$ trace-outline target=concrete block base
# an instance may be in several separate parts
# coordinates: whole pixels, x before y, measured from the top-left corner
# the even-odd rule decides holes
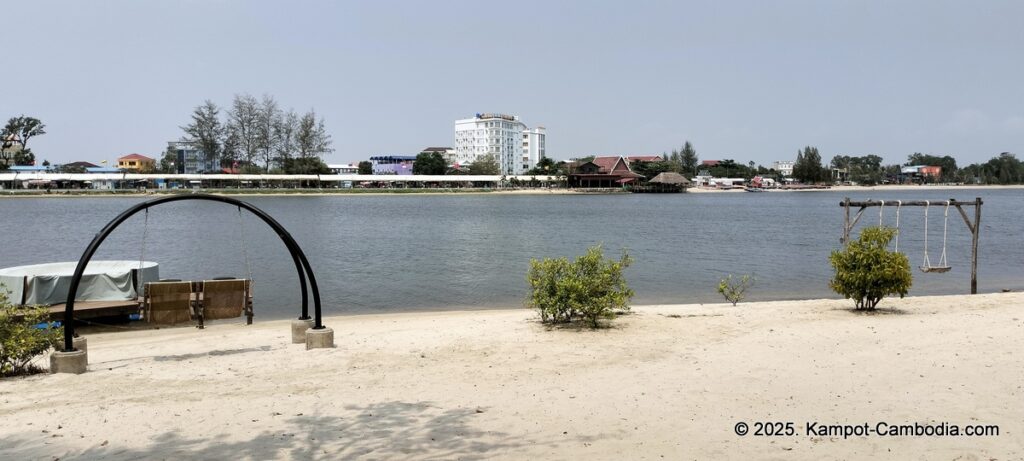
[[[87,341],[85,337],[74,337],[72,340],[72,345],[74,349],[85,352],[86,356],[86,363],[88,360],[88,350]]]
[[[334,348],[334,331],[330,328],[325,327],[321,329],[306,329],[305,336],[306,348],[307,350],[319,348]]]
[[[306,343],[306,331],[314,326],[314,322],[311,318],[308,320],[292,320],[291,325],[291,329],[292,343],[295,344]]]
[[[72,352],[54,351],[50,357],[50,373],[68,373],[81,374],[87,372],[87,356],[85,351],[81,350],[70,351]]]

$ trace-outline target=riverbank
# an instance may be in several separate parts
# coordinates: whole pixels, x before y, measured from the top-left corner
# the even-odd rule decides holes
[[[897,185],[889,184],[887,185],[865,186],[831,186],[827,188],[783,189],[767,189],[763,192],[777,193],[782,192],[820,192],[825,191],[858,193],[872,191],[928,191],[949,190],[953,191],[960,190],[993,190],[1024,189],[1024,185]],[[706,187],[694,187],[686,190],[695,193],[733,193],[746,192],[744,188],[740,187],[729,189],[722,189]]]
[[[361,456],[371,459],[766,459],[911,459],[1016,459],[1024,457],[1024,391],[1019,380],[1024,373],[1024,293],[884,299],[878,314],[850,312],[851,301],[827,300],[641,307],[602,330],[546,329],[529,309],[330,317],[324,323],[335,330],[337,349],[307,351],[289,343],[288,321],[213,325],[204,330],[182,328],[89,335],[90,371],[83,375],[41,375],[0,381],[1,459],[340,459]],[[854,437],[806,435],[806,424],[920,424],[999,425],[998,437]],[[772,437],[734,434],[737,422],[792,421],[799,436]]]
[[[521,195],[574,195],[617,194],[626,193],[619,189],[566,189],[562,188],[500,189],[457,188],[446,189],[424,188],[403,188],[387,189],[369,188],[363,189],[353,188],[351,189],[200,189],[195,191],[188,189],[164,190],[149,190],[142,192],[131,190],[106,191],[96,190],[55,191],[50,193],[37,190],[0,190],[0,198],[10,197],[53,198],[84,197],[141,197],[199,193],[247,197],[262,196],[373,196],[400,195]]]

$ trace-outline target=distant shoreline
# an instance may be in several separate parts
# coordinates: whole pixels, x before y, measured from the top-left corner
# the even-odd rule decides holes
[[[342,196],[447,195],[610,195],[630,193],[619,189],[568,189],[562,188],[538,189],[449,189],[417,188],[415,189],[259,189],[253,190],[231,189],[200,189],[196,193],[250,197],[255,196]],[[84,197],[142,197],[192,193],[192,190],[183,189],[169,190],[150,190],[143,192],[128,190],[117,191],[105,190],[56,190],[50,193],[36,190],[8,190],[0,190],[0,198],[61,198]],[[788,189],[769,189],[764,192],[823,192],[827,191],[850,192],[877,191],[966,190],[1001,190],[1024,189],[1024,185],[878,185],[874,186],[832,186],[828,188]],[[685,192],[698,194],[713,193],[734,193],[745,192],[745,188],[722,189],[698,187],[690,187]]]
[[[382,196],[417,195],[610,195],[628,193],[621,190],[567,189],[557,189],[321,189],[271,189],[249,190],[225,189],[202,189],[194,192],[215,195],[225,195],[246,197],[263,196]],[[49,193],[34,191],[28,192],[0,190],[0,198],[65,198],[88,197],[137,197],[175,195],[186,195],[193,192],[190,190],[150,190],[146,192],[97,190],[81,191],[56,191]]]

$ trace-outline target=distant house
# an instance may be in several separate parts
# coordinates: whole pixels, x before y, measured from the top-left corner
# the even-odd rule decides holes
[[[413,164],[416,158],[415,156],[384,155],[370,157],[374,175],[413,175]]]
[[[705,160],[701,161],[701,166],[710,168],[713,167],[718,166],[721,161],[722,160]]]
[[[11,166],[15,164],[15,155],[23,149],[23,145],[20,139],[13,133],[0,140],[0,164],[7,166]]]
[[[327,167],[330,170],[331,174],[358,174],[358,164],[328,164]]]
[[[941,166],[935,166],[917,165],[915,166],[906,166],[901,168],[901,176],[906,181],[923,181],[927,178],[936,179],[940,177],[942,173],[942,169]]]
[[[95,168],[99,166],[90,162],[84,161],[78,161],[76,162],[72,162],[62,165],[63,167],[68,168]]]
[[[630,156],[626,157],[627,161],[632,163],[633,162],[660,162],[664,160],[663,157],[656,155],[642,155],[638,156]]]
[[[153,171],[155,168],[155,159],[136,153],[132,153],[118,158],[117,164],[117,168],[125,170],[132,170],[137,172],[142,171]]]
[[[453,165],[458,163],[457,158],[456,150],[450,147],[427,147],[420,152],[423,153],[428,153],[426,154],[438,153],[442,155],[448,165]]]
[[[583,163],[576,167],[568,177],[569,187],[601,188],[618,187],[635,181],[643,176],[632,171],[626,158],[621,156],[608,156],[604,157],[596,157],[591,161]]]
[[[783,176],[792,176],[793,172],[793,169],[795,165],[795,161],[786,161],[774,161],[771,168]]]

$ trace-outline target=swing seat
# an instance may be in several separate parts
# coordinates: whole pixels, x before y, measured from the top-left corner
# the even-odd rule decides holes
[[[942,273],[949,272],[952,268],[949,266],[920,266],[920,271],[927,273]]]

